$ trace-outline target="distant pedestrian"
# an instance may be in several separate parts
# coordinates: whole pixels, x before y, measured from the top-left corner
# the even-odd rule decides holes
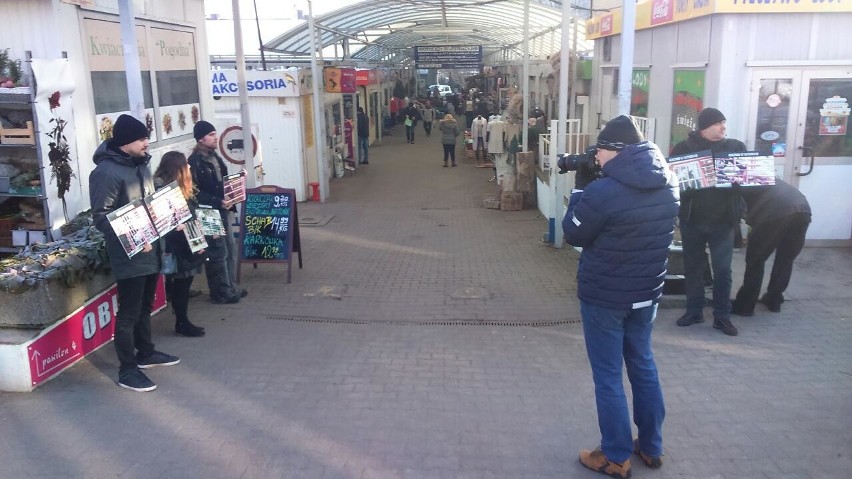
[[[784,298],[783,294],[790,282],[794,261],[804,246],[806,233],[811,221],[811,209],[806,197],[797,189],[777,177],[774,186],[761,186],[742,188],[742,194],[748,206],[747,223],[751,226],[746,251],[746,265],[743,282],[732,305],[732,313],[743,316],[752,316],[762,285],[765,263],[774,251],[775,255],[772,271],[766,293],[760,300],[771,312],[780,312]]]
[[[368,158],[369,138],[370,127],[369,123],[369,119],[362,107],[357,107],[357,116],[358,148],[359,164],[369,164]]]
[[[89,191],[93,222],[96,228],[104,235],[105,247],[116,282],[118,301],[114,337],[114,344],[119,361],[118,386],[140,392],[155,390],[156,386],[140,369],[179,364],[179,358],[155,350],[151,337],[151,323],[150,318],[157,284],[162,266],[160,241],[145,245],[143,250],[129,257],[108,220],[107,215],[134,201],[141,199],[155,191],[151,173],[148,165],[151,158],[148,154],[149,134],[145,124],[130,115],[121,115],[114,124],[113,137],[101,143],[94,154],[93,161],[97,165],[89,177]]]
[[[577,278],[585,344],[592,370],[601,440],[597,449],[580,451],[579,460],[587,468],[617,478],[626,479],[631,476],[631,453],[636,453],[647,466],[658,469],[663,463],[662,425],[665,415],[664,401],[652,350],[651,336],[658,305],[662,293],[669,247],[671,243],[678,209],[678,183],[657,146],[644,140],[630,117],[622,115],[609,121],[597,139],[596,159],[603,173],[599,180],[591,167],[577,168],[575,185],[563,223],[565,238],[572,245],[582,247]],[[623,369],[625,365],[632,391],[633,421],[638,427],[638,439],[634,442],[631,428],[630,413],[623,385]]]
[[[443,147],[444,154],[443,161],[443,166],[448,167],[448,160],[451,160],[453,167],[457,166],[455,156],[455,152],[457,139],[461,132],[459,126],[454,118],[451,114],[447,114],[439,121],[439,129],[442,135],[441,140]]]
[[[433,123],[435,118],[435,109],[432,105],[431,102],[427,101],[424,108],[421,113],[424,129],[427,137],[430,137]]]
[[[408,143],[413,144],[415,137],[415,127],[421,115],[413,103],[409,103],[407,108],[403,109],[403,122],[406,128],[406,135]]]

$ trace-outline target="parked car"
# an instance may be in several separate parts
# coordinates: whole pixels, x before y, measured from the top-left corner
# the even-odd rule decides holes
[[[449,95],[452,95],[452,88],[448,85],[437,84],[429,86],[429,92],[436,92],[442,99]]]

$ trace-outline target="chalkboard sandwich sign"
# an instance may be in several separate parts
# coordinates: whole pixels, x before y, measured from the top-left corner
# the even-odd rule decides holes
[[[275,186],[261,186],[257,188],[244,190],[246,197],[241,216],[240,253],[237,275],[239,281],[242,263],[253,263],[256,267],[258,263],[287,263],[287,282],[291,283],[291,268],[292,252],[298,252],[299,268],[302,269],[302,261],[295,189],[286,189]]]

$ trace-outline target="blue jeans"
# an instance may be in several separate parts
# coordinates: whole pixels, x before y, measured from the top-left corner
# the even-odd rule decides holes
[[[621,463],[630,457],[633,449],[633,439],[627,402],[622,380],[622,370],[625,364],[633,395],[633,422],[637,425],[640,449],[651,456],[662,456],[662,425],[665,415],[665,408],[660,384],[651,346],[651,335],[658,305],[632,310],[612,310],[581,301],[581,311],[586,347],[593,375],[599,426],[601,434],[601,449],[609,460]]]
[[[359,162],[361,163],[368,162],[368,148],[369,142],[368,144],[369,137],[358,137],[358,148]]]
[[[732,286],[731,264],[733,252],[734,234],[734,227],[729,224],[691,224],[681,221],[680,228],[682,241],[686,297],[686,312],[690,314],[701,314],[705,302],[704,293],[705,245],[709,245],[713,278],[713,318],[729,318],[731,307],[730,299]]]

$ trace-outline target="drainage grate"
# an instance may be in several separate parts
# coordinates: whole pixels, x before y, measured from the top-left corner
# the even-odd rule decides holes
[[[513,327],[547,327],[571,324],[581,324],[581,319],[550,320],[517,322],[478,320],[446,320],[424,321],[386,320],[364,320],[302,316],[279,316],[267,316],[267,320],[309,323],[330,324],[369,325],[404,326],[490,326]]]

